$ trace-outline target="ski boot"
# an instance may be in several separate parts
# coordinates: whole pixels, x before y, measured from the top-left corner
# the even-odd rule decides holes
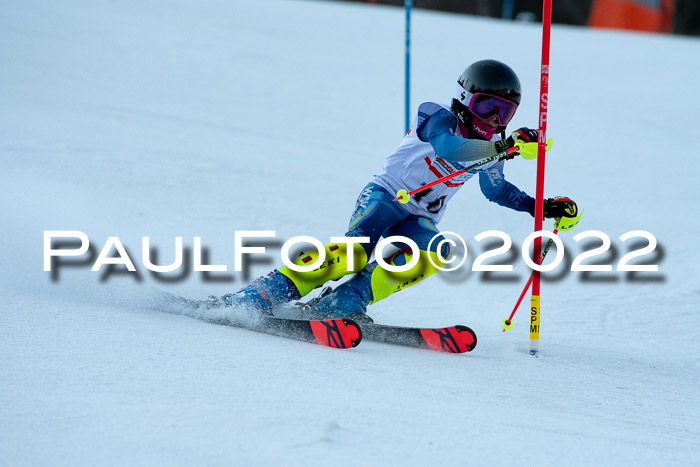
[[[296,305],[301,307],[302,311],[301,315],[307,319],[350,318],[361,324],[370,324],[374,321],[366,314],[367,306],[371,298],[371,289],[369,285],[369,280],[360,274],[333,290],[329,285],[323,288],[319,296],[306,303],[297,302]]]
[[[278,271],[274,270],[268,274],[257,279],[250,284],[234,294],[227,294],[221,297],[210,297],[208,301],[211,308],[232,307],[243,308],[249,311],[258,313],[268,316],[273,316],[273,309],[292,300],[299,300],[301,297],[295,285],[285,276]]]

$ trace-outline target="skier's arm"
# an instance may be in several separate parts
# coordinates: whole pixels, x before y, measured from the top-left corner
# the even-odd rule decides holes
[[[495,143],[488,141],[462,138],[453,134],[453,130],[457,124],[456,117],[446,110],[442,109],[431,115],[423,114],[419,108],[419,123],[417,131],[417,135],[420,140],[430,143],[435,151],[441,158],[450,162],[463,162],[483,159],[494,155],[498,153]]]
[[[529,212],[534,204],[534,199],[506,180],[503,174],[504,161],[501,162],[479,173],[479,182],[481,190],[487,199],[500,205],[518,211]]]

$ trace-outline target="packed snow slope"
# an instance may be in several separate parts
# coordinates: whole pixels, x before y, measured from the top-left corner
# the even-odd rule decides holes
[[[485,201],[474,180],[451,202],[440,229],[459,233],[469,244],[469,260],[456,272],[441,274],[369,308],[377,322],[422,326],[470,325],[480,337],[475,352],[459,356],[365,342],[353,350],[335,350],[156,311],[158,290],[198,298],[230,292],[280,264],[280,243],[298,234],[322,239],[344,234],[357,195],[403,137],[403,11],[397,8],[306,1],[93,1],[5,0],[0,17],[0,236],[0,465],[573,465],[696,465],[700,453],[698,308],[700,293],[696,188],[700,162],[695,147],[699,40],[553,26],[548,134],[556,140],[547,162],[546,195],[571,195],[586,211],[577,230],[562,234],[567,258],[543,283],[540,358],[528,356],[528,298],[515,318],[515,328],[505,334],[500,330],[528,276],[519,248],[533,226],[532,218]],[[422,101],[450,102],[458,74],[472,61],[492,57],[509,63],[521,77],[525,96],[511,127],[537,126],[541,29],[536,25],[418,11],[413,16],[411,111]],[[43,271],[43,235],[46,230],[82,231],[90,238],[91,252]],[[512,252],[493,260],[516,265],[514,271],[488,274],[469,269],[491,240],[474,241],[475,234],[499,229],[513,238]],[[659,241],[655,251],[630,262],[659,265],[658,271],[630,274],[616,271],[621,256],[648,243],[640,238],[621,241],[618,236],[637,230],[649,231]],[[234,272],[234,231],[275,230],[277,237],[250,243],[268,247],[265,255],[251,256],[243,272]],[[611,264],[612,272],[570,272],[574,257],[601,244],[593,238],[573,241],[574,234],[595,229],[611,237],[611,250],[583,263]],[[142,236],[159,252],[157,264],[171,264],[177,236],[183,236],[186,264],[173,274],[152,274],[142,263]],[[89,271],[109,238],[117,236],[139,272],[129,274],[123,266]],[[534,195],[535,163],[513,159],[505,170],[511,182]],[[228,272],[192,272],[194,237],[201,237],[207,264],[227,265]]]

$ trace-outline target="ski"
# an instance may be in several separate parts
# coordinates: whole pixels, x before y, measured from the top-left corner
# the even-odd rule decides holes
[[[476,347],[477,337],[473,330],[466,326],[459,325],[443,328],[425,328],[407,327],[376,324],[361,324],[363,338],[370,341],[421,348],[450,353],[463,353],[472,351]]]
[[[161,293],[164,305],[175,305],[175,309],[161,308],[161,311],[182,314],[211,323],[244,329],[267,334],[331,347],[344,349],[357,347],[362,339],[362,330],[356,322],[348,318],[308,319],[297,319],[269,316],[247,310],[237,310],[232,307],[225,307],[208,300],[193,300],[166,293]]]
[[[477,337],[474,331],[467,326],[459,325],[443,328],[421,328],[376,324],[367,314],[352,312],[349,317],[360,324],[364,339],[377,342],[427,349],[449,353],[464,353],[472,351],[477,345]],[[332,288],[327,286],[314,298],[305,303],[299,302],[295,304],[297,316],[302,316],[307,319],[319,319],[329,314],[314,310],[313,306],[326,296],[332,293]]]
[[[268,334],[341,349],[353,348],[359,345],[362,339],[362,332],[360,326],[350,319],[302,320],[290,319],[267,316],[260,316],[250,321],[218,323]]]
[[[165,303],[176,305],[177,313],[184,314],[209,322],[327,346],[335,348],[352,348],[358,346],[363,339],[383,343],[406,346],[450,353],[465,353],[473,350],[477,343],[477,336],[470,327],[459,325],[442,328],[424,328],[386,325],[373,323],[369,317],[358,313],[349,317],[333,316],[318,312],[308,307],[295,309],[293,317],[270,316],[222,306],[218,300],[193,300],[165,293],[161,293]]]

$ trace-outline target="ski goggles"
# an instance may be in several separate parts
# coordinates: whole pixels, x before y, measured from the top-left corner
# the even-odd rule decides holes
[[[469,108],[470,112],[483,121],[485,121],[497,115],[498,124],[501,126],[507,125],[513,117],[519,105],[508,100],[488,94],[480,93],[470,93],[466,91],[458,84],[458,89],[461,102]]]

